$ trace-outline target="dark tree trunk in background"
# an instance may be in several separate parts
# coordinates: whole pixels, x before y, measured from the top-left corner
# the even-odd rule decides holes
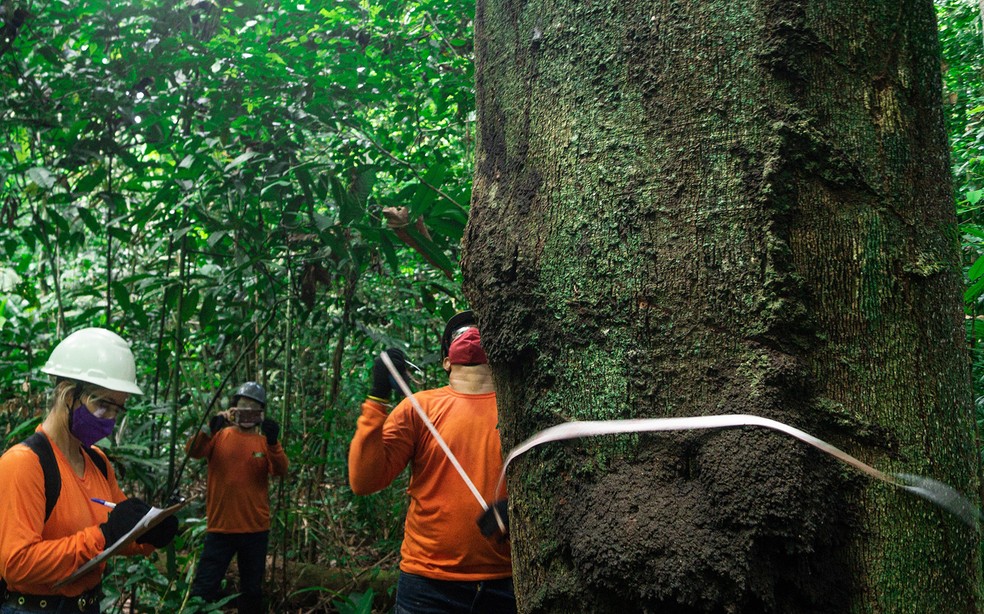
[[[962,343],[959,269],[946,140],[940,107],[940,71],[933,5],[929,0],[892,2],[822,1],[478,0],[476,30],[479,144],[464,267],[467,294],[478,313],[497,383],[505,447],[563,420],[749,413],[779,420],[806,430],[882,469],[935,477],[974,497],[978,470],[967,360]],[[613,437],[545,445],[510,468],[514,564],[522,612],[977,612],[979,579],[978,534],[925,501],[864,477],[795,440],[763,429]]]

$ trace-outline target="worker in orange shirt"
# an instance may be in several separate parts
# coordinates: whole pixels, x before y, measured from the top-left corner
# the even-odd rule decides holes
[[[190,594],[214,602],[221,597],[221,583],[232,559],[236,557],[240,575],[238,609],[240,613],[264,612],[263,585],[270,527],[269,476],[283,477],[287,473],[288,459],[278,439],[280,428],[277,422],[265,416],[266,390],[257,382],[245,382],[237,389],[231,400],[231,409],[215,415],[205,427],[188,441],[186,448],[190,457],[207,459],[208,466],[206,506],[207,530],[200,562]]]
[[[408,489],[411,498],[406,520],[394,614],[514,613],[516,609],[513,591],[510,547],[506,540],[484,538],[476,522],[483,510],[467,485],[406,398],[387,414],[394,383],[380,357],[373,364],[373,385],[365,402],[349,452],[349,482],[356,495],[372,494],[388,486],[409,463],[412,471]],[[449,377],[449,386],[414,393],[417,400],[485,501],[493,500],[502,465],[501,445],[497,425],[496,394],[474,316],[470,310],[451,317],[442,336],[442,364]],[[386,350],[396,368],[405,374],[405,360],[400,350]]]
[[[123,414],[128,396],[143,394],[136,382],[135,360],[126,340],[103,328],[86,328],[69,335],[56,346],[41,371],[56,378],[51,407],[35,434],[0,456],[0,576],[3,580],[1,612],[67,612],[98,613],[104,562],[72,582],[54,586],[129,532],[150,508],[142,499],[125,497],[106,455],[93,444],[112,435],[117,417]],[[178,529],[177,519],[171,516],[121,551],[125,554],[147,554],[170,543]]]

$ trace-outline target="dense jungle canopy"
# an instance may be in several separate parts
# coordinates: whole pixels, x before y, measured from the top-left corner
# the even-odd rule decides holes
[[[7,446],[34,430],[47,407],[48,379],[38,371],[59,338],[86,325],[110,327],[132,342],[145,395],[133,401],[107,452],[124,474],[124,490],[160,503],[172,493],[203,494],[204,467],[184,459],[183,442],[215,411],[224,407],[235,384],[253,378],[268,386],[293,470],[271,493],[274,510],[271,592],[282,607],[316,611],[366,612],[386,605],[397,561],[406,497],[398,484],[372,497],[355,497],[347,486],[345,456],[374,355],[386,347],[401,346],[420,368],[418,387],[439,386],[438,338],[445,319],[466,305],[461,289],[460,245],[471,201],[475,128],[472,3],[440,1],[110,0],[74,3],[55,0],[0,0],[0,431]],[[984,93],[983,6],[971,0],[936,1],[944,61],[941,67],[964,270],[967,341],[972,357],[978,421],[984,416],[984,309]],[[108,611],[196,611],[185,602],[204,533],[203,497],[183,515],[184,529],[171,550],[151,560],[119,560],[106,581]]]

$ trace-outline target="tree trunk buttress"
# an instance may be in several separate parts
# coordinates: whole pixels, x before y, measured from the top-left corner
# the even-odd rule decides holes
[[[978,487],[968,363],[962,343],[959,270],[947,148],[940,105],[939,55],[932,2],[596,0],[478,0],[476,19],[478,134],[475,183],[463,265],[466,291],[478,315],[496,380],[504,447],[563,420],[751,413],[786,422],[825,439],[881,469],[934,477],[972,495]],[[925,501],[867,478],[787,436],[752,428],[721,431],[610,437],[544,445],[514,463],[509,474],[515,579],[522,612],[977,612],[980,580],[977,533]]]

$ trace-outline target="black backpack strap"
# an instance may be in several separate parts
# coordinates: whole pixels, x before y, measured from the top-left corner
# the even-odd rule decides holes
[[[46,523],[60,494],[61,484],[61,478],[50,442],[43,433],[36,432],[23,441],[24,445],[30,448],[38,457],[44,476],[45,500],[45,521]]]
[[[81,447],[89,456],[95,465],[100,471],[104,477],[108,479],[108,471],[106,459],[103,453],[95,448],[83,446]]]
[[[47,522],[60,495],[61,479],[56,460],[48,438],[42,432],[36,432],[22,442],[37,455],[44,475],[45,503],[45,522]],[[94,464],[108,480],[108,470],[106,458],[101,452],[93,448],[83,446],[83,450],[89,455]]]

